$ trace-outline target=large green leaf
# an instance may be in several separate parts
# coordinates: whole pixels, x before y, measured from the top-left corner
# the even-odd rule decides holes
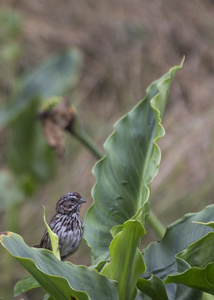
[[[40,287],[40,284],[37,282],[33,276],[28,276],[23,278],[16,283],[14,287],[14,295],[15,297],[20,295],[25,292],[26,292],[31,289]]]
[[[159,277],[152,275],[150,279],[145,279],[141,278],[138,280],[137,287],[140,291],[144,293],[150,297],[150,299],[161,300],[168,300],[168,299],[164,283],[162,281]]]
[[[32,248],[27,245],[19,235],[9,232],[5,232],[0,235],[0,240],[3,246],[31,273],[36,280],[48,293],[53,299],[59,300],[70,300],[73,296],[80,300],[88,300],[113,299],[118,300],[118,285],[116,282],[109,279],[105,276],[100,274],[95,270],[82,266],[78,266],[74,265],[69,262],[61,262],[55,257],[51,251],[42,249]]]
[[[22,202],[24,198],[24,194],[17,181],[17,179],[11,171],[6,169],[0,170],[0,212],[5,210],[11,207],[11,206]]]
[[[81,64],[81,56],[79,51],[75,49],[74,50],[61,54],[51,59],[45,63],[35,71],[26,77],[21,85],[19,93],[0,111],[0,127],[10,124],[11,130],[11,143],[8,157],[11,167],[19,176],[27,192],[32,192],[37,181],[44,181],[50,178],[54,172],[54,156],[42,132],[41,127],[38,121],[38,112],[41,101],[46,103],[51,96],[64,96],[68,89],[73,87],[78,77]]]
[[[153,243],[144,251],[144,257],[147,269],[145,273],[141,277],[145,279],[149,279],[153,275],[158,276],[163,282],[167,276],[179,272],[178,267],[175,256],[180,252],[187,248],[191,244],[203,237],[212,230],[211,228],[197,224],[193,223],[193,221],[200,222],[209,222],[213,220],[214,212],[214,205],[212,205],[207,207],[198,213],[188,214],[169,226],[166,231],[164,238],[159,242]],[[187,300],[192,299],[197,300],[201,299],[202,295],[201,291],[195,290],[180,284],[176,285],[171,283],[166,285],[167,294],[169,299],[183,300]],[[142,295],[139,299],[147,299]]]
[[[1,109],[0,114],[0,127],[4,126],[18,118],[22,112],[26,110],[31,103],[36,98],[40,98],[44,99],[53,96],[60,96],[64,95],[65,91],[73,87],[76,82],[78,78],[82,59],[81,58],[81,53],[76,49],[71,50],[73,51],[68,51],[62,54],[56,56],[50,59],[24,79],[21,85],[20,92],[15,96],[13,100],[9,102],[6,106]]]
[[[167,277],[165,281],[167,283],[174,283],[187,285],[187,286],[201,290],[214,295],[214,253],[213,249],[214,241],[214,232],[210,232],[204,237],[189,246],[188,248],[176,255],[177,264],[179,273],[176,273]]]
[[[96,164],[93,170],[96,180],[96,184],[93,189],[92,194],[95,201],[85,217],[85,231],[84,236],[88,243],[92,248],[92,256],[98,260],[109,258],[109,247],[112,237],[110,231],[112,227],[122,224],[143,210],[142,218],[143,222],[149,212],[149,205],[148,201],[150,193],[149,185],[158,171],[160,160],[160,150],[156,143],[159,138],[164,135],[164,130],[160,122],[163,115],[170,87],[175,74],[181,68],[182,64],[173,68],[166,74],[158,80],[152,83],[147,90],[147,96],[132,110],[120,120],[116,123],[114,132],[108,139],[104,145],[106,153],[105,157]]]
[[[22,181],[26,192],[33,192],[35,182],[40,181],[44,181],[50,178],[54,173],[54,164],[55,160],[54,154],[51,150],[46,141],[41,129],[39,122],[37,120],[39,100],[35,99],[19,114],[19,118],[12,122],[11,127],[11,140],[12,144],[8,152],[8,157],[10,166],[16,174],[18,174],[19,181]]]
[[[144,227],[140,221],[136,220],[128,220],[124,225],[121,231],[115,235],[113,240],[110,246],[110,263],[105,266],[101,274],[105,274],[108,278],[116,280],[119,282],[119,299],[124,300],[130,300],[135,299],[137,291],[136,286],[139,277],[145,270],[145,266],[144,262],[143,257],[138,247],[140,243],[141,238],[145,233]]]

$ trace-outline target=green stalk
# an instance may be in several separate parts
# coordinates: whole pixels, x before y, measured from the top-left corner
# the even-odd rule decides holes
[[[164,226],[158,219],[151,209],[150,210],[150,214],[147,219],[150,225],[156,233],[159,238],[162,239],[164,235],[166,230]]]
[[[81,126],[78,126],[75,131],[72,131],[72,134],[76,136],[97,158],[100,159],[103,157],[103,154],[94,143],[93,141],[87,133],[83,130]]]

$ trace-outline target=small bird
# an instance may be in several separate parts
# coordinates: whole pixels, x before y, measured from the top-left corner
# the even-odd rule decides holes
[[[73,254],[78,248],[81,242],[83,233],[83,227],[81,219],[79,215],[80,205],[86,202],[78,193],[74,192],[70,192],[60,198],[56,205],[56,213],[51,220],[49,225],[51,229],[59,238],[59,248],[60,252],[61,260],[65,260],[69,256]],[[38,247],[47,249],[52,250],[51,245],[49,234],[46,230]]]

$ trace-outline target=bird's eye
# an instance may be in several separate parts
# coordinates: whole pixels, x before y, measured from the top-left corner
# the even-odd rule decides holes
[[[77,197],[73,197],[72,196],[71,201],[77,201],[79,199]]]

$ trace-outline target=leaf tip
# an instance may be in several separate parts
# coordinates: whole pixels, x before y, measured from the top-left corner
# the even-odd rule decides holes
[[[2,240],[2,236],[10,236],[10,232],[8,231],[2,231],[4,232],[0,232],[0,243]]]
[[[180,66],[181,64],[181,68],[183,66],[185,59],[185,55],[183,56]]]

